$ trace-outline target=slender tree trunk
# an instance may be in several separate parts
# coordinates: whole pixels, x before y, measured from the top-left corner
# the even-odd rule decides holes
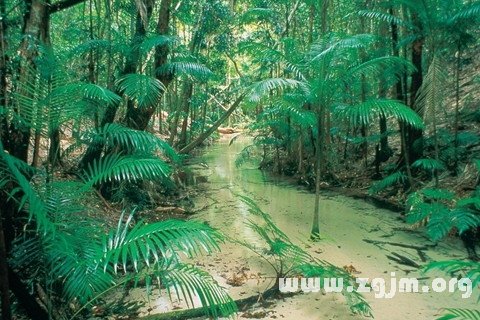
[[[455,83],[455,107],[454,130],[454,158],[453,171],[456,176],[458,167],[458,143],[459,123],[459,119],[460,97],[460,70],[461,56],[462,52],[459,44],[458,46],[456,57]]]
[[[311,232],[311,240],[318,240],[320,236],[319,218],[320,212],[319,213],[320,208],[319,204],[320,198],[320,185],[322,177],[325,171],[326,165],[324,147],[325,149],[325,134],[327,134],[325,126],[325,115],[328,111],[322,102],[317,108],[318,115],[317,124],[318,126],[316,144],[316,164],[315,168],[316,172],[315,177],[315,182],[316,186],[315,191],[315,203],[312,227]],[[322,2],[321,21],[321,30],[322,36],[326,36],[327,30],[327,21],[329,0],[325,0]],[[325,71],[325,66],[321,66],[321,75],[324,75]]]
[[[423,68],[422,64],[424,39],[420,38],[415,40],[412,46],[412,62],[416,69],[412,76],[410,91],[410,107],[416,111],[416,96],[423,82]],[[407,125],[407,144],[410,160],[412,163],[422,157],[423,151],[423,144],[422,142],[423,134],[422,130]],[[421,26],[419,19],[415,13],[413,13],[412,18],[415,25],[421,30]]]
[[[139,12],[138,11],[135,20],[135,31],[131,43],[132,50],[130,54],[127,58],[125,64],[122,74],[127,74],[136,72],[140,57],[139,45],[141,44],[146,35],[145,24]],[[95,159],[99,159],[103,151],[104,145],[102,142],[94,141],[88,147],[79,164],[79,170],[86,169]],[[120,103],[112,105],[111,103],[107,107],[99,127],[103,128],[106,125],[114,122]],[[129,102],[127,106],[127,113],[125,121],[128,126],[135,129],[137,122],[131,115],[136,113],[139,110],[134,107],[133,102]],[[147,20],[151,17],[153,6],[153,0],[147,2]],[[107,5],[107,15],[110,10]],[[109,76],[109,80],[113,81]]]
[[[38,46],[39,44],[48,42],[48,30],[49,26],[48,11],[49,0],[45,1],[41,0],[31,0],[27,2],[27,9],[24,17],[23,34],[23,39],[20,46],[19,53],[22,61],[18,72],[20,81],[28,81],[31,73],[29,71],[30,68],[35,68],[34,60],[38,55]],[[10,129],[11,134],[10,151],[12,155],[26,162],[28,159],[29,144],[31,135],[30,128],[24,124],[16,125],[12,125]]]
[[[193,84],[190,80],[184,84],[182,92],[181,108],[183,117],[181,131],[179,138],[178,144],[177,144],[180,149],[184,147],[187,143],[187,135],[188,121],[190,109],[190,101],[193,94]]]
[[[152,116],[155,112],[157,106],[151,106],[140,109],[135,108],[133,105],[129,105],[127,111],[126,122],[129,127],[139,130],[145,130]],[[154,64],[155,68],[156,78],[163,83],[166,88],[173,79],[174,74],[166,72],[158,72],[158,69],[167,63],[169,51],[168,43],[158,47],[155,52],[155,60]],[[165,0],[161,1],[156,32],[159,35],[169,35],[170,15],[172,0]]]
[[[10,103],[7,98],[7,62],[8,58],[7,53],[7,33],[6,14],[5,1],[0,1],[0,106],[6,106]],[[8,151],[9,145],[8,123],[6,115],[4,113],[0,113],[0,142],[2,142],[4,146]]]
[[[242,101],[246,94],[241,94],[235,101],[228,110],[224,112],[220,118],[208,129],[197,138],[178,152],[184,154],[191,152],[194,148],[200,145],[206,139],[223,123],[227,120],[230,115],[236,110]]]
[[[3,209],[4,208],[0,207],[0,285],[1,303],[2,319],[7,320],[11,320],[12,318],[11,308],[10,301],[10,295],[8,275],[7,250],[6,245],[6,241],[4,232],[3,219]]]

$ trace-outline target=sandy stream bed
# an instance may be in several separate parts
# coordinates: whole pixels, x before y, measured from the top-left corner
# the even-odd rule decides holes
[[[435,276],[447,276],[441,273],[421,274],[414,268],[389,260],[387,256],[396,253],[408,258],[420,265],[425,265],[417,250],[396,245],[403,244],[429,248],[423,252],[427,261],[465,258],[466,253],[458,239],[449,238],[434,247],[421,230],[411,230],[400,221],[397,214],[377,208],[365,202],[338,195],[326,194],[321,198],[321,233],[324,240],[318,243],[307,242],[311,225],[314,202],[314,195],[282,180],[278,181],[252,166],[236,168],[234,162],[237,154],[245,145],[245,141],[228,146],[228,140],[224,140],[212,147],[190,168],[200,176],[208,176],[208,183],[198,185],[203,190],[195,201],[196,208],[204,208],[194,219],[207,222],[227,235],[249,241],[258,241],[258,237],[245,224],[249,215],[246,206],[235,194],[245,195],[256,201],[261,208],[272,216],[274,221],[290,238],[293,242],[300,245],[314,256],[338,266],[352,266],[356,272],[354,276],[367,278],[384,277],[387,282],[387,291],[391,271],[397,279],[403,276],[422,278],[419,285],[429,285]],[[211,273],[222,286],[226,287],[233,299],[243,298],[262,292],[271,285],[272,279],[257,276],[273,276],[273,270],[255,254],[237,245],[227,243],[222,246],[222,252],[211,256],[195,259],[194,263]],[[461,299],[461,292],[449,293],[398,293],[391,299],[376,299],[373,292],[364,294],[372,308],[375,319],[435,319],[443,307],[478,309],[478,287],[469,299]],[[256,316],[266,319],[365,319],[358,315],[352,315],[341,293],[303,293],[281,300],[277,300],[266,306],[253,307],[247,312],[239,312],[238,319],[244,319]],[[143,315],[159,313],[182,307],[182,303],[169,303],[167,297],[154,294],[147,303]],[[226,281],[235,277],[243,277],[242,286],[229,286]],[[137,299],[147,299],[139,289],[131,293]]]

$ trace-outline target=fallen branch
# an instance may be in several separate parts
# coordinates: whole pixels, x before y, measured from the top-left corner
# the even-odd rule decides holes
[[[195,308],[193,309],[182,310],[152,315],[150,315],[138,319],[142,320],[185,320],[193,318],[202,317],[206,315],[206,308]],[[237,300],[235,302],[239,311],[242,311],[248,308],[262,300],[265,300],[277,294],[278,292],[278,287],[274,285],[274,286],[259,294],[245,298]],[[219,313],[219,309],[215,310]]]
[[[408,258],[397,253],[393,252],[393,256],[386,255],[388,259],[398,263],[404,265],[416,268],[421,268],[421,266],[414,261]]]
[[[429,248],[435,247],[433,246],[419,246],[411,245],[400,243],[383,241],[367,239],[363,239],[364,242],[370,243],[375,245],[382,244],[390,245],[405,248],[411,249],[419,251],[425,250],[429,250]]]

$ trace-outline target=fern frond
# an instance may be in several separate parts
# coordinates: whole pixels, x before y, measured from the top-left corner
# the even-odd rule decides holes
[[[449,209],[442,204],[437,202],[429,203],[422,202],[413,206],[409,211],[406,216],[406,223],[413,224],[421,222],[430,217],[436,215],[440,216],[444,218],[449,216]]]
[[[429,263],[422,271],[427,272],[433,270],[440,270],[446,273],[451,274],[460,273],[472,280],[472,287],[475,288],[480,284],[480,263],[475,261],[451,260],[445,261],[437,261]]]
[[[426,188],[428,189],[423,189],[420,191],[426,198],[434,200],[453,200],[455,196],[456,195],[452,192],[448,190],[444,189],[436,189],[438,188],[432,189],[430,189]]]
[[[452,212],[446,208],[442,208],[440,204],[436,203],[438,205],[431,205],[430,207],[431,209],[435,207],[440,210],[431,212],[430,213],[430,218],[427,224],[427,233],[430,239],[435,242],[440,240],[447,236],[451,229],[454,227],[451,215]]]
[[[473,230],[480,226],[480,217],[474,213],[468,210],[462,209],[455,209],[451,211],[451,217],[452,225],[458,229],[459,235],[468,230]]]

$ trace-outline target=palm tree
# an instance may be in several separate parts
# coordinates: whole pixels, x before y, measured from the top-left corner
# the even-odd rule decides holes
[[[277,109],[283,109],[285,105],[289,105],[289,114],[294,114],[291,110],[302,115],[305,120],[309,119],[305,111],[301,111],[304,105],[310,105],[315,113],[315,122],[305,122],[317,133],[314,146],[316,152],[315,171],[316,191],[315,208],[311,236],[317,239],[320,233],[319,226],[319,218],[320,184],[329,167],[326,142],[326,133],[321,133],[326,127],[326,119],[332,115],[340,122],[347,122],[352,127],[367,126],[381,118],[401,120],[416,128],[423,128],[423,123],[417,114],[400,102],[386,99],[370,98],[359,104],[346,102],[346,97],[348,93],[344,88],[356,88],[363,77],[383,74],[386,70],[390,70],[389,78],[398,78],[399,74],[410,68],[408,62],[396,57],[381,57],[359,62],[358,57],[359,50],[367,47],[375,39],[370,35],[358,35],[346,37],[330,34],[314,43],[311,49],[305,56],[306,63],[302,66],[296,66],[289,62],[285,62],[291,69],[295,70],[296,79],[286,79],[280,78],[264,80],[253,84],[250,89],[250,98],[257,102],[274,91],[283,92],[282,103],[275,102]],[[273,126],[269,119],[268,122],[257,124],[256,127]],[[292,93],[298,97],[292,100]],[[266,112],[271,113],[273,109],[269,108]]]
[[[83,205],[88,198],[93,183],[107,179],[125,177],[137,179],[156,174],[156,167],[150,164],[142,168],[142,164],[133,167],[138,160],[123,166],[121,161],[106,161],[110,166],[96,166],[91,170],[86,183],[78,182],[48,182],[33,186],[25,177],[22,171],[34,170],[23,162],[4,152],[0,144],[0,165],[3,186],[14,184],[18,186],[15,190],[4,190],[4,192],[23,192],[18,203],[19,210],[25,211],[28,218],[23,228],[24,232],[16,239],[11,250],[11,269],[29,279],[28,270],[36,270],[33,281],[40,280],[47,293],[45,304],[53,311],[52,298],[57,295],[65,302],[79,301],[80,305],[72,317],[76,316],[110,290],[132,279],[138,280],[144,279],[149,286],[153,280],[159,281],[159,286],[166,289],[168,293],[172,290],[180,294],[191,305],[195,305],[192,296],[197,294],[206,313],[215,316],[228,316],[236,311],[235,304],[222,288],[206,273],[181,261],[181,252],[190,258],[203,252],[210,253],[220,250],[218,244],[224,240],[222,235],[204,224],[191,221],[170,220],[148,224],[141,221],[134,222],[134,212],[125,217],[125,211],[119,216],[118,227],[104,234],[101,222],[87,218],[79,219],[79,214],[91,209]]]

